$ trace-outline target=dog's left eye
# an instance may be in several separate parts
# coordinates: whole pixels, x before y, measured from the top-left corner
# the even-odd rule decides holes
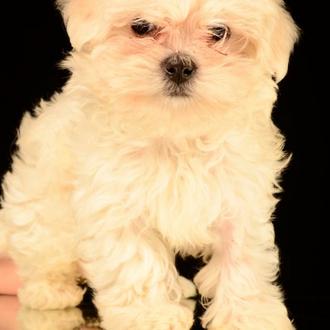
[[[223,40],[229,39],[231,35],[231,31],[230,31],[229,27],[223,24],[221,24],[214,26],[210,26],[209,29],[211,36],[212,40],[216,42]]]
[[[134,32],[136,34],[140,36],[146,36],[150,34],[156,30],[156,26],[153,24],[145,20],[141,19],[135,19],[132,23],[131,28]]]

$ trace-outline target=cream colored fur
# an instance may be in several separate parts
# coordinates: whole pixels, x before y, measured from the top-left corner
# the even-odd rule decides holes
[[[278,82],[285,76],[290,53],[297,36],[297,30],[281,0],[151,0],[60,0],[60,5],[74,49],[64,65],[72,71],[72,77],[60,95],[56,95],[50,102],[44,102],[35,110],[37,117],[25,116],[20,129],[18,144],[20,150],[14,161],[12,172],[5,176],[3,208],[0,212],[1,246],[16,262],[23,285],[19,292],[21,304],[36,309],[55,309],[76,306],[84,293],[76,284],[76,279],[82,275],[96,291],[95,301],[105,329],[168,330],[188,330],[193,323],[191,310],[181,300],[188,295],[173,263],[175,252],[204,256],[208,263],[196,276],[195,283],[203,296],[212,299],[202,319],[204,326],[211,330],[284,330],[293,329],[283,302],[281,290],[275,283],[278,270],[278,256],[271,217],[277,201],[273,194],[280,190],[278,181],[279,175],[288,161],[282,150],[283,138],[271,120],[271,112],[276,99],[277,85],[270,77],[275,76]],[[163,59],[176,52],[183,52],[193,57],[199,70],[191,82],[191,97],[170,97],[163,92],[166,88],[160,66]],[[133,35],[130,26],[135,18],[143,18],[161,27],[159,34],[142,38]],[[231,39],[211,44],[208,27],[217,22],[224,23],[231,28]]]

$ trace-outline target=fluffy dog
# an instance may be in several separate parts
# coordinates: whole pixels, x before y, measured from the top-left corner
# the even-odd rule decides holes
[[[297,36],[297,29],[281,0],[150,0],[60,0],[59,3],[74,50],[64,65],[72,71],[72,76],[61,94],[37,107],[34,116],[26,115],[21,125],[18,143],[20,150],[14,161],[13,170],[5,176],[1,216],[2,243],[18,266],[23,285],[19,292],[20,303],[34,309],[58,309],[78,305],[84,292],[75,283],[79,276],[83,276],[96,291],[95,301],[105,329],[188,330],[194,321],[192,311],[182,304],[184,289],[174,265],[174,253],[202,255],[208,263],[197,275],[194,281],[200,293],[211,300],[202,320],[204,326],[213,330],[276,330],[293,329],[283,302],[281,290],[275,283],[278,270],[278,257],[271,217],[277,201],[273,194],[280,190],[278,176],[288,161],[283,152],[283,138],[271,120],[272,107],[276,99],[277,84],[286,74],[289,57]]]

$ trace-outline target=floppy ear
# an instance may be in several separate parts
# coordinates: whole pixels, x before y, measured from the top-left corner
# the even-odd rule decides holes
[[[102,17],[101,11],[100,0],[57,0],[58,7],[62,13],[63,17],[69,37],[72,45],[74,49],[78,51],[82,50],[85,46],[91,43],[96,38],[98,34],[101,29]]]
[[[276,82],[281,81],[285,76],[287,72],[290,55],[297,40],[299,35],[298,28],[295,24],[290,14],[284,8],[281,0],[274,0],[278,3],[281,2],[281,5],[276,4],[277,9],[273,13],[268,19],[266,23],[269,26],[263,31],[268,31],[268,37],[264,39],[266,43],[263,48],[266,64],[271,74],[275,79]]]

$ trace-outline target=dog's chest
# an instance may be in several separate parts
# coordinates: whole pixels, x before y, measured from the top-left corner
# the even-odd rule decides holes
[[[209,150],[198,141],[175,143],[171,143],[164,141],[156,141],[152,143],[145,141],[136,141],[124,144],[116,143],[99,143],[98,148],[95,148],[83,156],[79,162],[81,166],[78,170],[78,183],[80,192],[84,189],[90,193],[82,195],[87,199],[94,200],[98,207],[95,212],[108,208],[107,214],[111,221],[139,221],[160,231],[174,246],[181,246],[187,242],[203,244],[209,244],[211,239],[209,229],[219,216],[222,204],[221,165],[223,156],[220,148]],[[85,200],[80,203],[87,205],[91,202]]]

